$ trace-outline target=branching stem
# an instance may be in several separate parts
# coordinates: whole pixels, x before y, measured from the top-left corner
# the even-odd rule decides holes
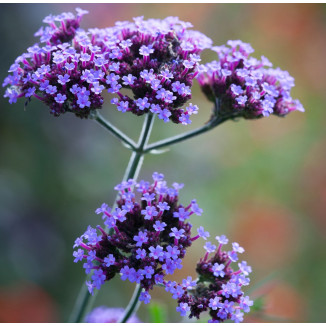
[[[145,118],[139,140],[137,145],[132,142],[128,137],[124,135],[115,127],[98,115],[95,118],[100,124],[110,131],[126,144],[130,145],[133,151],[126,169],[123,180],[125,181],[131,178],[137,179],[144,157],[144,149],[149,139],[155,117],[151,114],[147,114]],[[76,323],[82,322],[86,312],[90,310],[94,301],[95,301],[96,291],[92,297],[87,289],[87,287],[83,284],[79,294],[69,321]],[[121,322],[126,322],[129,318],[136,310],[139,297],[142,289],[137,285],[130,302],[127,307]],[[90,280],[88,276],[86,280]]]
[[[208,131],[214,128],[232,117],[219,115],[220,107],[220,102],[217,100],[214,107],[212,116],[209,122],[201,127],[186,133],[159,141],[150,145],[147,145],[151,132],[154,120],[154,116],[150,113],[146,115],[140,136],[137,144],[131,139],[117,128],[105,119],[97,112],[93,113],[93,118],[103,127],[110,132],[117,138],[127,147],[132,150],[131,156],[122,181],[126,181],[129,179],[137,179],[144,159],[144,155],[161,148],[169,146],[199,135]],[[77,299],[73,312],[69,321],[72,322],[82,322],[86,312],[90,310],[95,299],[96,293],[95,293],[92,298],[84,283]],[[124,323],[135,313],[139,305],[139,298],[142,290],[141,286],[137,283],[132,297],[124,313],[124,315],[119,322]]]

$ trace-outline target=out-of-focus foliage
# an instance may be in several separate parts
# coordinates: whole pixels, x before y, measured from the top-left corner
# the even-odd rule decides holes
[[[129,20],[133,17],[143,15],[147,18],[163,18],[169,15],[177,15],[183,20],[192,22],[196,29],[211,37],[216,45],[224,44],[228,39],[240,39],[253,45],[257,56],[262,54],[296,78],[296,85],[293,90],[293,97],[300,99],[306,109],[305,113],[294,112],[283,119],[272,117],[255,121],[227,122],[209,133],[173,147],[165,154],[146,156],[140,178],[148,179],[155,170],[164,173],[169,182],[178,181],[187,184],[181,198],[185,201],[196,198],[204,213],[202,217],[193,217],[194,228],[203,225],[212,235],[226,234],[246,248],[244,259],[253,267],[252,286],[262,280],[271,273],[277,271],[274,278],[252,292],[251,298],[263,298],[264,309],[249,316],[246,321],[299,321],[320,322],[325,320],[326,266],[326,172],[325,86],[326,66],[324,61],[326,24],[326,6],[318,4],[154,4],[86,4],[82,7],[90,11],[83,21],[84,28],[110,26],[117,20]],[[113,186],[120,182],[129,158],[129,151],[92,121],[78,119],[70,114],[54,119],[42,104],[32,101],[25,110],[23,100],[11,106],[1,96],[0,101],[0,236],[1,242],[0,265],[0,322],[66,321],[84,278],[83,270],[73,262],[72,251],[73,240],[89,226],[100,222],[94,211],[102,202],[113,202],[115,197]],[[75,6],[63,4],[0,4],[0,13],[2,44],[0,55],[0,80],[4,78],[13,60],[37,40],[33,36],[47,14],[73,10]],[[126,306],[134,286],[115,278],[103,287],[97,299],[97,305]],[[119,113],[108,104],[102,113],[131,136],[137,138],[143,118]],[[200,114],[194,117],[192,126],[183,127],[184,132],[200,125],[209,119],[210,106],[196,85],[192,101],[200,107]],[[201,257],[204,243],[199,240],[183,262],[184,268],[176,274],[178,281],[189,274],[195,277],[194,262]],[[152,298],[165,303],[169,322],[180,321],[174,301],[161,287],[152,292]],[[180,131],[180,127],[156,121],[152,141],[175,134]],[[147,307],[143,305],[138,314],[141,320],[150,321]],[[212,61],[215,53],[205,52],[203,58]]]
[[[166,307],[163,303],[159,302],[153,302],[148,306],[149,318],[149,322],[154,323],[163,323],[168,322],[167,316]]]

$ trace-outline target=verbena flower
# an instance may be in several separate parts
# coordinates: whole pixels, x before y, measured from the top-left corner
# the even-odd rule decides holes
[[[75,241],[74,262],[82,261],[86,275],[92,272],[91,281],[86,281],[89,291],[92,295],[95,288],[100,289],[103,284],[118,274],[122,280],[140,284],[142,289],[139,300],[146,304],[150,302],[151,298],[149,291],[156,285],[162,285],[178,302],[177,310],[182,316],[186,316],[199,318],[202,312],[209,311],[213,321],[223,321],[229,319],[237,322],[242,321],[244,312],[249,312],[250,306],[254,303],[242,292],[242,287],[248,285],[250,281],[247,276],[251,273],[251,267],[244,261],[238,263],[238,255],[245,251],[237,242],[232,243],[232,249],[228,251],[222,251],[222,246],[227,244],[228,240],[224,235],[215,237],[219,245],[207,241],[204,246],[206,253],[197,265],[196,270],[199,276],[195,281],[189,276],[180,283],[166,280],[166,276],[174,274],[175,270],[182,268],[182,260],[186,253],[187,248],[200,237],[206,240],[211,236],[201,225],[197,230],[197,235],[191,236],[192,225],[188,221],[194,213],[199,216],[203,213],[194,199],[186,206],[178,203],[180,190],[184,184],[173,183],[172,188],[168,187],[163,175],[156,172],[153,175],[153,183],[142,180],[138,183],[131,179],[120,184],[114,188],[120,193],[115,210],[103,203],[95,212],[101,215],[107,228],[114,228],[114,234],[109,234],[100,225],[95,229],[89,226],[84,234]],[[235,270],[230,264],[237,262],[239,270]]]
[[[242,291],[242,287],[248,285],[250,281],[248,277],[252,270],[250,266],[244,261],[237,263],[238,267],[236,270],[231,266],[232,262],[238,262],[237,254],[245,251],[236,243],[232,243],[232,250],[227,252],[222,250],[222,246],[228,243],[228,239],[224,236],[215,238],[220,242],[210,259],[209,257],[213,245],[209,242],[204,246],[206,253],[204,257],[198,263],[196,269],[198,276],[198,280],[194,281],[189,277],[180,283],[168,281],[163,282],[167,291],[171,293],[173,298],[178,300],[178,307],[175,309],[183,316],[195,317],[199,319],[201,312],[208,311],[211,317],[210,322],[220,322],[228,320],[232,320],[236,322],[242,322],[244,313],[248,313],[253,303]]]
[[[193,199],[189,205],[179,204],[179,190],[184,186],[175,182],[172,187],[168,187],[163,175],[158,173],[153,173],[153,184],[142,180],[138,184],[131,179],[114,187],[119,193],[119,198],[115,209],[110,208],[107,204],[103,204],[95,212],[101,215],[107,228],[113,228],[115,232],[111,235],[98,225],[96,229],[89,226],[86,232],[75,241],[74,262],[82,261],[86,274],[93,272],[91,280],[86,283],[91,294],[95,288],[100,289],[103,284],[118,274],[122,280],[127,280],[133,283],[139,283],[143,289],[140,300],[147,304],[151,298],[148,292],[156,284],[162,284],[165,277],[174,273],[176,269],[182,269],[182,260],[186,253],[186,249],[200,236],[209,236],[201,226],[198,236],[191,238],[191,230],[192,226],[188,221],[192,214],[200,215],[202,211]]]
[[[124,309],[122,308],[111,308],[103,306],[102,306],[94,308],[87,316],[86,315],[85,322],[90,323],[117,323],[124,315]],[[141,323],[141,322],[135,314],[128,319],[127,323]]]
[[[294,78],[290,76],[287,71],[283,71],[279,68],[272,68],[272,65],[266,57],[262,56],[260,60],[250,56],[254,51],[251,45],[238,40],[236,41],[228,41],[226,45],[212,47],[212,50],[216,51],[219,59],[206,64],[199,67],[200,71],[197,77],[203,91],[210,100],[215,102],[216,97],[220,103],[219,114],[228,117],[242,117],[248,119],[253,119],[274,114],[278,116],[285,116],[290,112],[295,110],[300,111],[305,111],[299,100],[293,100],[290,94],[290,90],[294,85]]]
[[[70,111],[81,117],[87,117],[92,110],[100,109],[103,104],[102,92],[106,89],[117,96],[111,102],[122,112],[131,112],[137,115],[142,115],[151,111],[165,122],[170,120],[176,123],[190,124],[189,116],[198,111],[191,106],[182,108],[191,97],[192,80],[196,77],[200,51],[211,47],[212,41],[200,32],[188,29],[193,26],[174,17],[168,17],[162,20],[154,19],[145,20],[141,17],[134,18],[133,22],[117,22],[114,27],[102,29],[95,28],[85,31],[79,27],[80,21],[86,11],[77,8],[77,15],[66,13],[55,16],[50,15],[43,20],[48,26],[39,30],[35,35],[40,37],[40,43],[28,48],[27,52],[18,57],[9,69],[10,75],[4,80],[3,87],[9,85],[4,96],[8,98],[10,103],[15,103],[19,97],[36,98],[50,106],[50,112],[56,116]],[[131,90],[131,96],[126,94],[125,89]]]
[[[24,97],[28,99],[26,103],[32,98],[40,100],[49,106],[51,114],[57,116],[68,111],[72,111],[78,116],[83,117],[87,117],[91,110],[101,108],[103,103],[103,99],[100,94],[91,90],[92,86],[102,77],[100,71],[92,70],[93,80],[82,78],[86,70],[92,69],[94,56],[96,51],[90,41],[87,41],[88,37],[86,33],[79,28],[82,16],[88,12],[77,8],[77,15],[70,13],[63,13],[56,16],[50,15],[44,18],[43,22],[49,25],[46,27],[41,27],[34,35],[40,37],[40,44],[37,43],[27,49],[27,52],[19,56],[11,66],[9,70],[10,75],[6,77],[2,86],[10,85],[6,90],[4,97],[8,97],[10,103],[15,103],[18,98]],[[87,53],[91,53],[90,58],[86,58]]]

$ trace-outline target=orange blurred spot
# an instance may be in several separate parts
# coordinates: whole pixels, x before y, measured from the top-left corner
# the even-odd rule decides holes
[[[285,263],[292,259],[297,250],[298,238],[298,230],[296,222],[290,212],[281,207],[273,206],[270,204],[261,204],[248,203],[241,205],[235,218],[235,223],[231,238],[245,248],[246,252],[244,256],[253,267],[257,271],[265,272],[278,269]]]
[[[40,287],[34,284],[26,283],[20,283],[9,287],[4,288],[0,288],[0,322],[5,323],[40,322],[44,323],[57,321],[57,312],[52,298]]]
[[[326,67],[324,64],[324,57],[322,54],[326,51],[325,32],[325,25],[322,13],[323,9],[320,4],[256,4],[252,6],[252,15],[254,23],[253,28],[260,31],[256,36],[256,41],[262,44],[264,49],[271,48],[268,52],[277,56],[283,55],[278,59],[284,63],[284,69],[288,70],[299,79],[301,84],[305,83],[310,89],[313,87],[320,92],[324,92],[323,87],[325,80]]]
[[[302,295],[298,291],[288,284],[277,282],[279,283],[270,284],[260,289],[251,296],[254,298],[263,295],[264,307],[262,313],[252,313],[246,317],[245,322],[304,322],[306,319],[306,303]]]
[[[288,39],[294,42],[295,40],[299,42],[301,41],[301,36],[309,26],[313,17],[318,15],[319,6],[311,5],[273,4],[265,5],[267,4],[261,4],[253,6],[253,14],[256,18],[255,23],[259,25],[260,28],[263,28],[265,37],[276,35],[284,39]]]

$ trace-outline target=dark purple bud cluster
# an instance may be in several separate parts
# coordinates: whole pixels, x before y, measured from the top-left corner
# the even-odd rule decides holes
[[[103,102],[102,92],[105,88],[109,92],[117,95],[111,102],[122,112],[131,112],[137,115],[142,115],[150,111],[166,122],[170,120],[176,123],[189,124],[191,114],[197,113],[198,107],[191,104],[183,110],[182,106],[191,98],[191,88],[193,80],[196,76],[200,52],[205,49],[211,47],[212,41],[200,32],[187,29],[193,25],[181,21],[176,17],[168,17],[164,20],[152,19],[145,21],[142,17],[134,18],[134,22],[117,22],[114,27],[103,29],[91,29],[87,32],[79,28],[80,19],[86,11],[78,9],[76,18],[72,13],[66,13],[56,16],[49,15],[43,20],[50,26],[40,29],[36,34],[44,45],[35,44],[15,60],[9,70],[10,74],[3,83],[3,87],[10,85],[4,93],[11,103],[15,103],[19,97],[36,98],[50,106],[50,112],[56,116],[66,112],[72,112],[81,117],[88,117],[92,110],[101,109]],[[124,90],[131,90],[132,95],[128,95]]]
[[[244,261],[238,264],[240,270],[234,271],[230,264],[238,260],[237,253],[243,253],[244,249],[237,243],[232,243],[232,251],[225,252],[221,250],[222,246],[228,243],[228,239],[224,235],[215,237],[220,242],[218,247],[207,241],[204,247],[206,251],[205,257],[198,262],[196,270],[199,278],[193,283],[190,276],[180,284],[169,281],[164,283],[167,291],[173,294],[173,298],[178,300],[179,305],[176,309],[182,316],[186,316],[189,312],[189,318],[195,317],[199,319],[201,313],[207,310],[212,318],[209,322],[221,322],[227,320],[232,320],[240,323],[243,319],[244,312],[249,312],[253,303],[248,296],[244,296],[241,287],[249,284],[250,280],[247,276],[251,273],[251,267]],[[213,253],[213,257],[208,259],[210,253]]]
[[[287,71],[283,71],[279,68],[272,68],[272,65],[266,57],[262,56],[260,60],[250,56],[254,51],[250,45],[241,41],[227,41],[227,46],[216,46],[211,48],[218,53],[219,60],[208,63],[199,67],[200,72],[197,77],[203,91],[209,99],[215,103],[215,98],[220,100],[219,115],[229,117],[242,117],[246,119],[253,119],[274,114],[278,116],[284,116],[290,112],[295,110],[300,111],[305,111],[299,100],[293,100],[290,94],[290,90],[294,85],[294,78],[290,76]]]
[[[190,233],[192,226],[187,220],[194,214],[201,216],[202,212],[194,199],[187,207],[178,203],[178,194],[183,184],[174,183],[172,188],[167,187],[163,174],[153,173],[154,184],[142,180],[138,184],[131,179],[116,186],[115,189],[119,191],[120,197],[117,201],[117,207],[113,210],[105,203],[95,212],[102,215],[106,227],[115,231],[112,235],[98,225],[97,230],[89,226],[86,232],[76,240],[74,247],[80,248],[72,253],[75,258],[74,262],[83,261],[86,274],[93,272],[91,280],[87,285],[91,294],[95,288],[100,289],[103,283],[113,278],[116,274],[120,274],[122,280],[139,283],[143,289],[140,300],[147,303],[151,300],[148,292],[156,284],[162,284],[167,274],[173,274],[176,269],[182,268],[181,261],[186,253],[186,249],[200,236],[205,233],[203,228],[198,229],[199,235],[192,239]],[[136,195],[133,191],[134,186],[141,195],[140,201],[136,200]]]

